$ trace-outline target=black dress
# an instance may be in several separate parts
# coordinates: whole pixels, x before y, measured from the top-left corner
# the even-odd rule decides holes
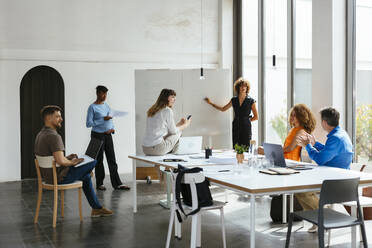
[[[240,105],[238,97],[233,97],[231,100],[234,111],[234,119],[232,124],[233,128],[232,137],[233,135],[233,146],[236,144],[248,146],[250,145],[250,141],[252,137],[252,133],[251,122],[249,118],[252,117],[251,114],[252,106],[256,101],[248,95],[244,100],[241,106]]]

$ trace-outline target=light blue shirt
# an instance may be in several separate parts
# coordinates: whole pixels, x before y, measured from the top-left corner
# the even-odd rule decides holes
[[[313,147],[310,143],[306,147],[309,157],[313,160],[319,165],[349,169],[352,161],[353,156],[352,145],[351,141],[348,135],[344,130],[337,126],[327,135],[327,140],[325,145],[318,142],[316,142]]]
[[[111,129],[114,129],[114,127],[112,119],[105,121],[103,117],[111,115],[110,114],[110,108],[107,103],[99,104],[94,104],[94,103],[89,106],[87,114],[86,123],[87,128],[88,128],[92,127],[92,131],[99,133],[103,133]]]

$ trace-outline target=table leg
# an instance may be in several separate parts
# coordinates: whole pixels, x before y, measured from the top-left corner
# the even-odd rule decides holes
[[[287,223],[287,194],[282,194],[282,223]]]
[[[255,247],[255,195],[250,195],[250,229],[250,247],[253,248]]]
[[[132,184],[133,200],[133,212],[136,213],[137,211],[137,190],[136,173],[136,160],[134,159],[132,159]]]
[[[351,244],[352,248],[356,248],[357,244],[356,245],[357,241],[356,239],[357,235],[357,226],[352,226],[351,231]],[[357,210],[356,206],[352,206],[351,209],[351,216],[356,217],[357,217]]]
[[[290,194],[290,212],[291,214],[294,210],[294,194]]]
[[[171,177],[171,172],[167,171],[163,171],[163,175],[164,173],[166,177],[166,185],[167,197],[166,201],[165,199],[160,200],[159,204],[163,207],[169,209],[171,206],[171,197],[172,191],[171,186],[172,188]]]

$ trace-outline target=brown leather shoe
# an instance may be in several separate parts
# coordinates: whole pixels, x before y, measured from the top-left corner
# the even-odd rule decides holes
[[[109,216],[113,214],[113,211],[105,208],[103,207],[100,209],[92,209],[91,216],[92,217],[96,217]]]

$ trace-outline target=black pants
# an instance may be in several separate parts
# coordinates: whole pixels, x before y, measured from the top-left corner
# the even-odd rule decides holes
[[[102,140],[103,142],[102,146],[98,154],[97,159],[97,163],[95,169],[96,183],[97,187],[103,185],[105,174],[103,163],[103,152],[105,152],[106,159],[107,161],[110,174],[111,183],[114,188],[115,188],[122,184],[122,183],[118,174],[117,169],[118,167],[116,161],[114,147],[113,143],[112,136],[111,134],[107,134],[94,132],[92,130],[91,134],[91,138],[96,138]]]

